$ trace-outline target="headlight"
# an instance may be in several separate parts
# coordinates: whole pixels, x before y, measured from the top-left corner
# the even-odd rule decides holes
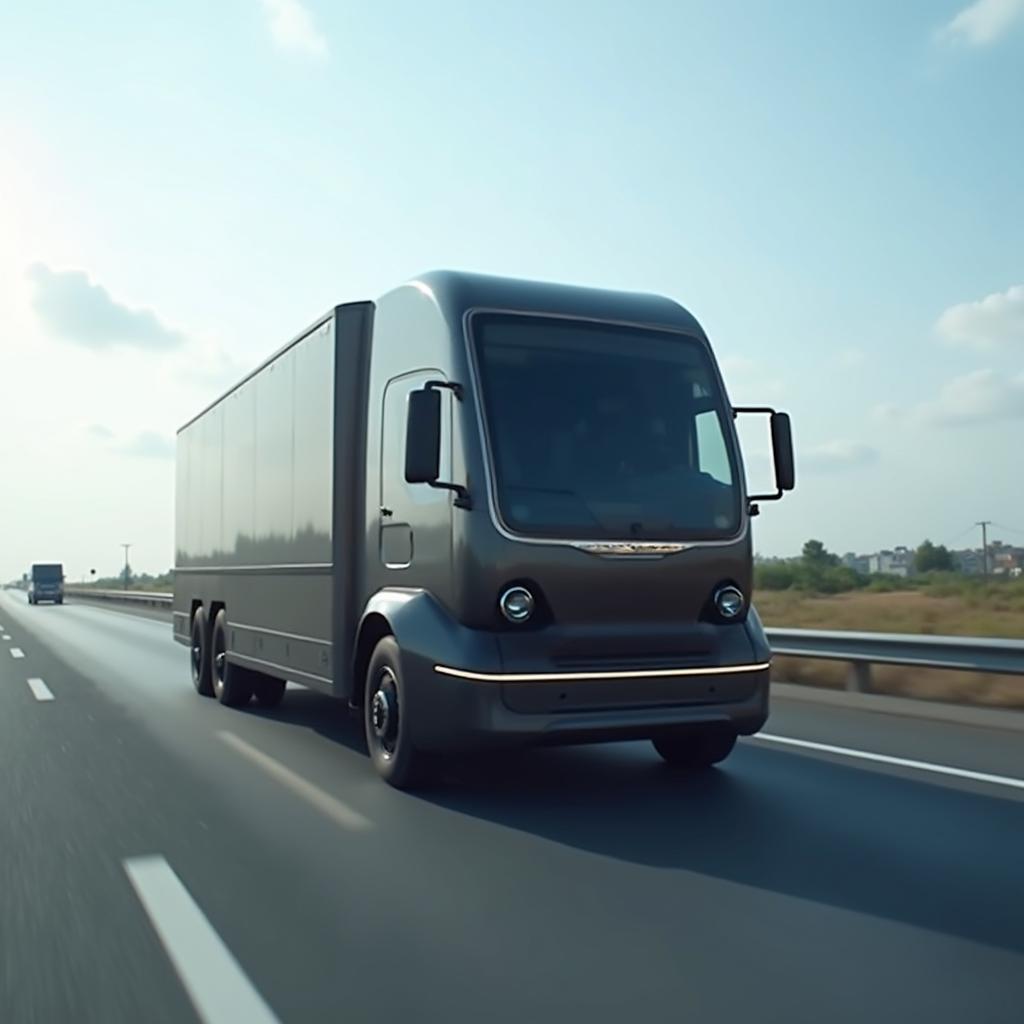
[[[533,596],[525,587],[516,586],[508,589],[500,596],[499,605],[501,612],[508,621],[519,624],[526,622],[533,614],[535,603]]]
[[[723,619],[730,620],[734,619],[741,615],[745,606],[745,599],[743,594],[737,587],[729,585],[719,588],[714,597],[716,609]]]

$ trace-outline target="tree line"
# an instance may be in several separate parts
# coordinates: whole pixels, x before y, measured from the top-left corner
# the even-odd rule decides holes
[[[829,594],[865,588],[891,590],[897,585],[897,577],[868,576],[842,564],[840,557],[827,549],[820,540],[812,539],[805,543],[799,558],[778,562],[760,563],[755,566],[755,587],[765,590],[797,589]],[[951,551],[926,539],[914,552],[913,569],[915,574],[922,577],[955,571],[955,564]]]

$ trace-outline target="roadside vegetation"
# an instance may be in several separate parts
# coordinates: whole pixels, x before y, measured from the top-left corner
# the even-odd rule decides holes
[[[173,592],[173,575],[171,571],[157,576],[145,573],[136,574],[129,570],[127,574],[127,587],[125,580],[125,573],[112,577],[97,578],[91,585],[99,589],[107,589],[111,590],[122,589],[150,592]],[[75,581],[68,581],[73,585]]]
[[[918,549],[914,577],[864,576],[839,564],[839,559],[816,541],[807,542],[801,559],[756,565],[754,602],[766,626],[900,633],[978,636],[1024,639],[1024,578],[989,578],[954,573],[948,553],[927,543]],[[878,692],[938,700],[1024,708],[1024,678],[914,669],[897,666],[873,666],[872,687]],[[804,659],[779,658],[773,665],[773,676],[780,681],[842,689],[849,669],[846,664]]]

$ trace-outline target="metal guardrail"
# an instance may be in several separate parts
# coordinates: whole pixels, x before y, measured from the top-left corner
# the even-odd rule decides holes
[[[65,593],[70,596],[86,598],[92,600],[126,603],[155,607],[170,608],[174,599],[170,593],[162,592],[147,592],[127,590],[106,590],[87,586],[81,587],[65,586]]]
[[[768,628],[767,633],[774,655],[849,662],[850,666],[846,689],[857,692],[871,692],[871,664],[881,664],[1011,675],[1024,675],[1024,641],[978,637],[964,637]]]
[[[846,689],[857,692],[871,692],[871,665],[878,664],[1024,676],[1024,640],[1016,640],[976,637],[960,637],[776,628],[766,628],[773,655],[848,662],[850,666]],[[173,596],[168,593],[115,590],[101,590],[89,586],[65,588],[68,594],[96,600],[147,605],[153,607],[170,608]]]

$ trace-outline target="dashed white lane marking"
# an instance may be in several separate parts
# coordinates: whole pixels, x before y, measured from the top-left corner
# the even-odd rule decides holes
[[[12,647],[10,650],[11,657],[17,659],[21,659],[25,657],[24,653],[21,648],[16,647]]]
[[[218,735],[223,741],[281,783],[291,788],[294,792],[342,827],[353,830],[364,830],[372,827],[372,822],[356,810],[327,793],[292,770],[231,732],[219,730]]]
[[[55,699],[52,693],[41,678],[33,677],[26,681],[38,701],[52,701]]]
[[[4,634],[2,637],[3,641],[9,641],[12,639],[10,635]]]
[[[146,856],[127,859],[124,864],[129,879],[195,1008],[204,1024],[279,1024],[278,1019],[259,994],[166,860],[160,856]]]
[[[810,741],[759,733],[753,739],[873,762],[908,768],[920,771],[972,780],[1024,790],[1024,780],[1011,777],[979,772],[950,766],[886,755]]]

